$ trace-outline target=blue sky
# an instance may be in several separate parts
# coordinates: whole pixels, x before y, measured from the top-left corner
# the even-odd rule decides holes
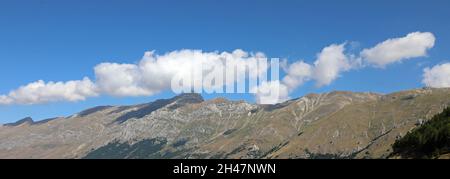
[[[450,2],[446,0],[423,1],[405,0],[388,1],[378,0],[367,0],[363,1],[349,0],[337,1],[333,0],[287,1],[250,0],[208,1],[204,0],[182,1],[122,1],[115,0],[103,1],[1,0],[0,8],[0,94],[5,94],[21,86],[37,80],[52,81],[80,80],[85,76],[95,80],[93,67],[102,62],[137,63],[146,51],[153,50],[160,54],[181,49],[200,49],[204,51],[231,51],[241,49],[251,52],[262,51],[269,57],[276,57],[313,63],[317,54],[326,46],[336,43],[351,42],[353,50],[357,51],[371,47],[389,38],[402,37],[409,33],[419,31],[433,33],[436,38],[436,43],[426,56],[393,64],[386,68],[371,67],[342,73],[339,78],[327,86],[317,88],[313,82],[307,82],[289,95],[295,97],[314,92],[324,92],[334,90],[371,91],[385,93],[424,86],[421,82],[424,68],[447,62],[450,58],[450,10]],[[30,115],[36,120],[59,116],[66,116],[96,105],[117,105],[141,103],[173,96],[171,92],[165,92],[147,97],[113,97],[105,95],[78,102],[61,102],[31,105],[21,105],[17,104],[0,106],[0,123],[12,122]],[[207,99],[223,96],[233,99],[244,99],[254,103],[253,95],[221,95],[205,95]]]

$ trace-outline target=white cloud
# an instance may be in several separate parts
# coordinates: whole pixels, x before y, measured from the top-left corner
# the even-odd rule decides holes
[[[95,85],[92,81],[85,77],[83,80],[76,81],[58,82],[51,82],[45,83],[44,81],[40,80],[18,88],[18,89],[12,91],[7,95],[0,95],[0,104],[35,104],[51,102],[62,101],[79,101],[84,100],[88,97],[97,96],[98,94],[96,90]]]
[[[288,87],[282,83],[279,83],[281,82],[277,80],[275,81],[265,81],[260,84],[255,91],[257,92],[255,95],[257,104],[274,104],[283,102],[289,99],[289,95],[288,97],[289,92]]]
[[[344,72],[354,69],[364,67],[362,60],[379,67],[384,67],[385,65],[406,59],[424,56],[427,54],[427,50],[434,46],[435,38],[433,34],[428,32],[423,33],[419,32],[413,32],[404,37],[386,40],[372,48],[363,50],[359,56],[351,54],[345,54],[346,48],[346,43],[340,44],[333,44],[324,48],[317,56],[317,58],[312,65],[306,63],[301,60],[285,66],[286,75],[283,79],[280,85],[287,87],[289,92],[294,90],[300,86],[306,81],[313,80],[316,82],[316,86],[320,87],[331,84],[335,80]],[[445,77],[440,76],[440,82],[444,81]]]
[[[304,82],[308,81],[312,74],[312,66],[302,61],[297,61],[287,67],[286,71],[287,75],[284,77],[282,82],[291,90],[292,90],[303,84]]]
[[[340,73],[348,70],[352,67],[349,62],[349,58],[344,54],[345,48],[345,44],[338,45],[334,44],[325,48],[318,54],[318,58],[314,63],[313,77],[316,81],[316,85],[319,87],[326,85],[328,85],[333,81],[339,77]]]
[[[8,104],[12,104],[13,103],[13,99],[6,95],[0,95],[0,104],[4,104],[2,105]]]
[[[441,88],[446,87],[450,87],[450,63],[444,63],[446,64],[437,65],[431,68],[425,68],[424,71],[422,83],[429,87]]]
[[[154,91],[144,86],[141,72],[138,66],[133,64],[127,64],[107,63],[103,63],[98,65],[94,68],[96,77],[96,83],[101,91],[108,94],[116,96],[133,96],[152,95],[159,91]]]
[[[228,68],[237,67],[236,72],[238,76],[244,76],[246,73],[246,67],[251,67],[248,69],[250,78],[256,78],[258,74],[264,73],[267,69],[258,71],[256,65],[246,65],[250,63],[255,64],[259,58],[266,58],[263,53],[250,54],[240,49],[236,50],[231,53],[227,52],[203,52],[200,50],[189,50],[174,51],[161,55],[155,55],[154,52],[146,52],[141,61],[137,64],[127,64],[103,63],[95,67],[96,83],[101,91],[108,94],[118,96],[146,96],[155,94],[161,91],[171,89],[171,81],[175,75],[181,76],[184,80],[191,81],[199,80],[191,75],[197,72],[202,72],[203,77],[216,67],[221,66]],[[229,81],[222,81],[223,84],[236,82],[241,79],[234,78],[234,74],[227,73],[223,79],[233,79]],[[204,85],[205,88],[215,88],[212,86]]]
[[[259,90],[256,96],[258,103],[272,104],[276,103],[283,102],[289,99],[288,94],[300,86],[307,81],[311,80],[315,80],[317,86],[329,85],[333,81],[339,77],[341,73],[352,68],[350,61],[348,56],[344,54],[345,48],[345,43],[339,45],[333,44],[324,48],[317,56],[317,58],[313,65],[308,64],[303,61],[298,61],[284,67],[286,72],[286,75],[281,82],[277,81],[266,82],[259,86]],[[276,92],[280,95],[277,97],[270,96],[271,92]]]
[[[341,73],[348,70],[352,68],[352,64],[351,64],[348,56],[344,54],[345,48],[345,43],[339,45],[335,44],[325,47],[319,54],[318,52],[317,58],[313,65],[308,64],[303,61],[298,61],[291,64],[285,67],[286,75],[283,79],[282,83],[286,85],[289,89],[291,91],[300,86],[305,82],[312,79],[316,81],[317,86],[321,86],[328,85],[333,81],[338,78]]]
[[[399,38],[389,39],[383,42],[378,44],[374,47],[369,49],[364,49],[360,54],[362,58],[370,64],[380,67],[384,67],[389,64],[416,57],[422,57],[427,55],[427,50],[433,47],[435,43],[435,38],[433,34],[429,32],[413,32],[404,37]]]

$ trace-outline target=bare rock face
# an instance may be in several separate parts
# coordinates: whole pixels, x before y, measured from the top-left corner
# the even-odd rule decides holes
[[[170,99],[164,99],[145,104],[130,106],[102,106],[89,109],[69,117],[55,118],[39,122],[35,122],[29,118],[10,124],[0,126],[0,158],[384,158],[391,153],[391,144],[416,126],[418,121],[426,121],[450,104],[450,89],[418,89],[383,95],[374,93],[334,92],[319,94],[311,94],[276,105],[257,105],[239,101],[229,101],[222,98],[206,101],[197,93],[183,94]]]

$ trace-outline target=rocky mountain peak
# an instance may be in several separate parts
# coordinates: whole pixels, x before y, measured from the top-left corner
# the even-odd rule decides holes
[[[5,126],[18,126],[24,124],[33,124],[34,122],[32,118],[31,117],[28,117],[24,118],[13,123],[9,123],[4,125]]]
[[[201,94],[195,93],[183,93],[171,99],[173,100],[170,101],[174,101],[178,103],[179,105],[180,103],[183,104],[196,103],[200,103],[204,101],[203,96],[202,98]]]

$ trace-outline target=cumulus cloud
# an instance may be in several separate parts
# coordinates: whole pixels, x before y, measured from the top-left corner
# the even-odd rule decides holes
[[[429,87],[442,88],[446,87],[450,87],[450,63],[447,63],[443,64],[437,65],[431,68],[425,68],[424,70],[422,83]]]
[[[317,54],[317,58],[313,64],[313,65],[308,64],[303,61],[298,61],[291,64],[286,67],[286,75],[283,79],[282,83],[288,87],[290,91],[300,86],[305,82],[311,80],[315,80],[318,87],[328,85],[334,80],[338,78],[341,73],[348,70],[352,68],[350,61],[350,57],[345,54],[345,44],[332,44],[332,45],[325,47],[321,52]]]
[[[297,61],[285,67],[286,75],[281,82],[279,81],[270,81],[259,86],[259,89],[256,94],[257,102],[266,104],[283,102],[289,99],[289,92],[293,91],[304,83],[310,80],[315,80],[318,87],[328,85],[333,81],[339,77],[342,72],[349,70],[352,66],[349,61],[349,57],[345,54],[345,43],[339,45],[333,44],[324,48],[318,55],[313,65],[308,64],[303,61]],[[278,98],[270,95],[270,91],[274,92],[280,96]]]
[[[389,39],[376,45],[375,47],[362,50],[359,54],[359,56],[352,54],[345,54],[346,48],[346,43],[340,44],[333,44],[324,48],[317,56],[317,59],[311,65],[302,61],[294,62],[286,68],[286,75],[281,83],[287,87],[289,91],[292,91],[307,81],[314,80],[317,87],[325,86],[330,84],[339,77],[344,72],[354,69],[364,67],[363,63],[367,62],[369,64],[379,67],[384,67],[389,64],[412,58],[426,56],[428,50],[434,46],[435,38],[433,34],[429,32],[414,32],[400,38]]]
[[[325,48],[318,54],[318,58],[314,63],[313,77],[316,81],[316,85],[319,87],[326,85],[329,85],[333,81],[339,77],[340,73],[348,70],[352,67],[349,62],[349,58],[344,54],[345,44],[338,45],[334,44]]]
[[[298,61],[288,66],[286,70],[287,74],[284,78],[282,82],[290,89],[292,90],[303,84],[305,82],[309,80],[311,76],[313,71],[312,66],[308,64],[303,61]]]
[[[176,75],[187,81],[195,81],[201,85],[203,83],[196,81],[201,79],[216,67],[220,66],[231,69],[222,69],[229,71],[234,70],[234,73],[227,73],[222,78],[222,85],[238,82],[239,78],[235,78],[235,73],[240,76],[245,76],[248,71],[250,78],[256,78],[257,76],[265,73],[267,69],[258,70],[257,66],[252,64],[257,64],[258,59],[266,59],[265,55],[259,52],[254,54],[249,53],[239,49],[232,52],[203,52],[200,50],[187,50],[183,50],[170,52],[163,55],[157,55],[153,52],[146,52],[141,61],[137,64],[127,64],[105,63],[100,64],[95,67],[96,83],[101,91],[108,94],[118,96],[146,96],[155,94],[164,90],[170,89],[172,80]],[[199,79],[194,76],[196,73],[203,75]],[[205,85],[204,88],[214,88],[214,86]]]
[[[363,59],[370,64],[380,67],[384,67],[389,64],[402,61],[403,60],[418,57],[422,57],[427,55],[427,50],[433,47],[435,43],[435,37],[432,33],[428,32],[414,32],[405,36],[405,37],[389,39],[383,42],[378,44],[374,47],[369,49],[364,49],[360,54]]]
[[[159,91],[152,91],[152,89],[146,88],[144,85],[141,72],[138,66],[133,64],[128,64],[106,63],[101,63],[94,68],[95,73],[96,77],[96,83],[101,91],[108,94],[116,96],[131,96],[152,95]]]
[[[289,95],[288,97],[289,92],[288,87],[284,84],[277,80],[273,81],[263,81],[260,85],[256,87],[255,92],[256,102],[259,104],[274,104],[283,102],[289,99]]]
[[[83,80],[62,82],[50,82],[46,83],[41,80],[28,84],[10,92],[6,95],[0,95],[0,104],[35,104],[51,102],[62,101],[79,101],[84,100],[88,97],[97,96],[98,94],[94,83],[90,79],[85,77]]]

